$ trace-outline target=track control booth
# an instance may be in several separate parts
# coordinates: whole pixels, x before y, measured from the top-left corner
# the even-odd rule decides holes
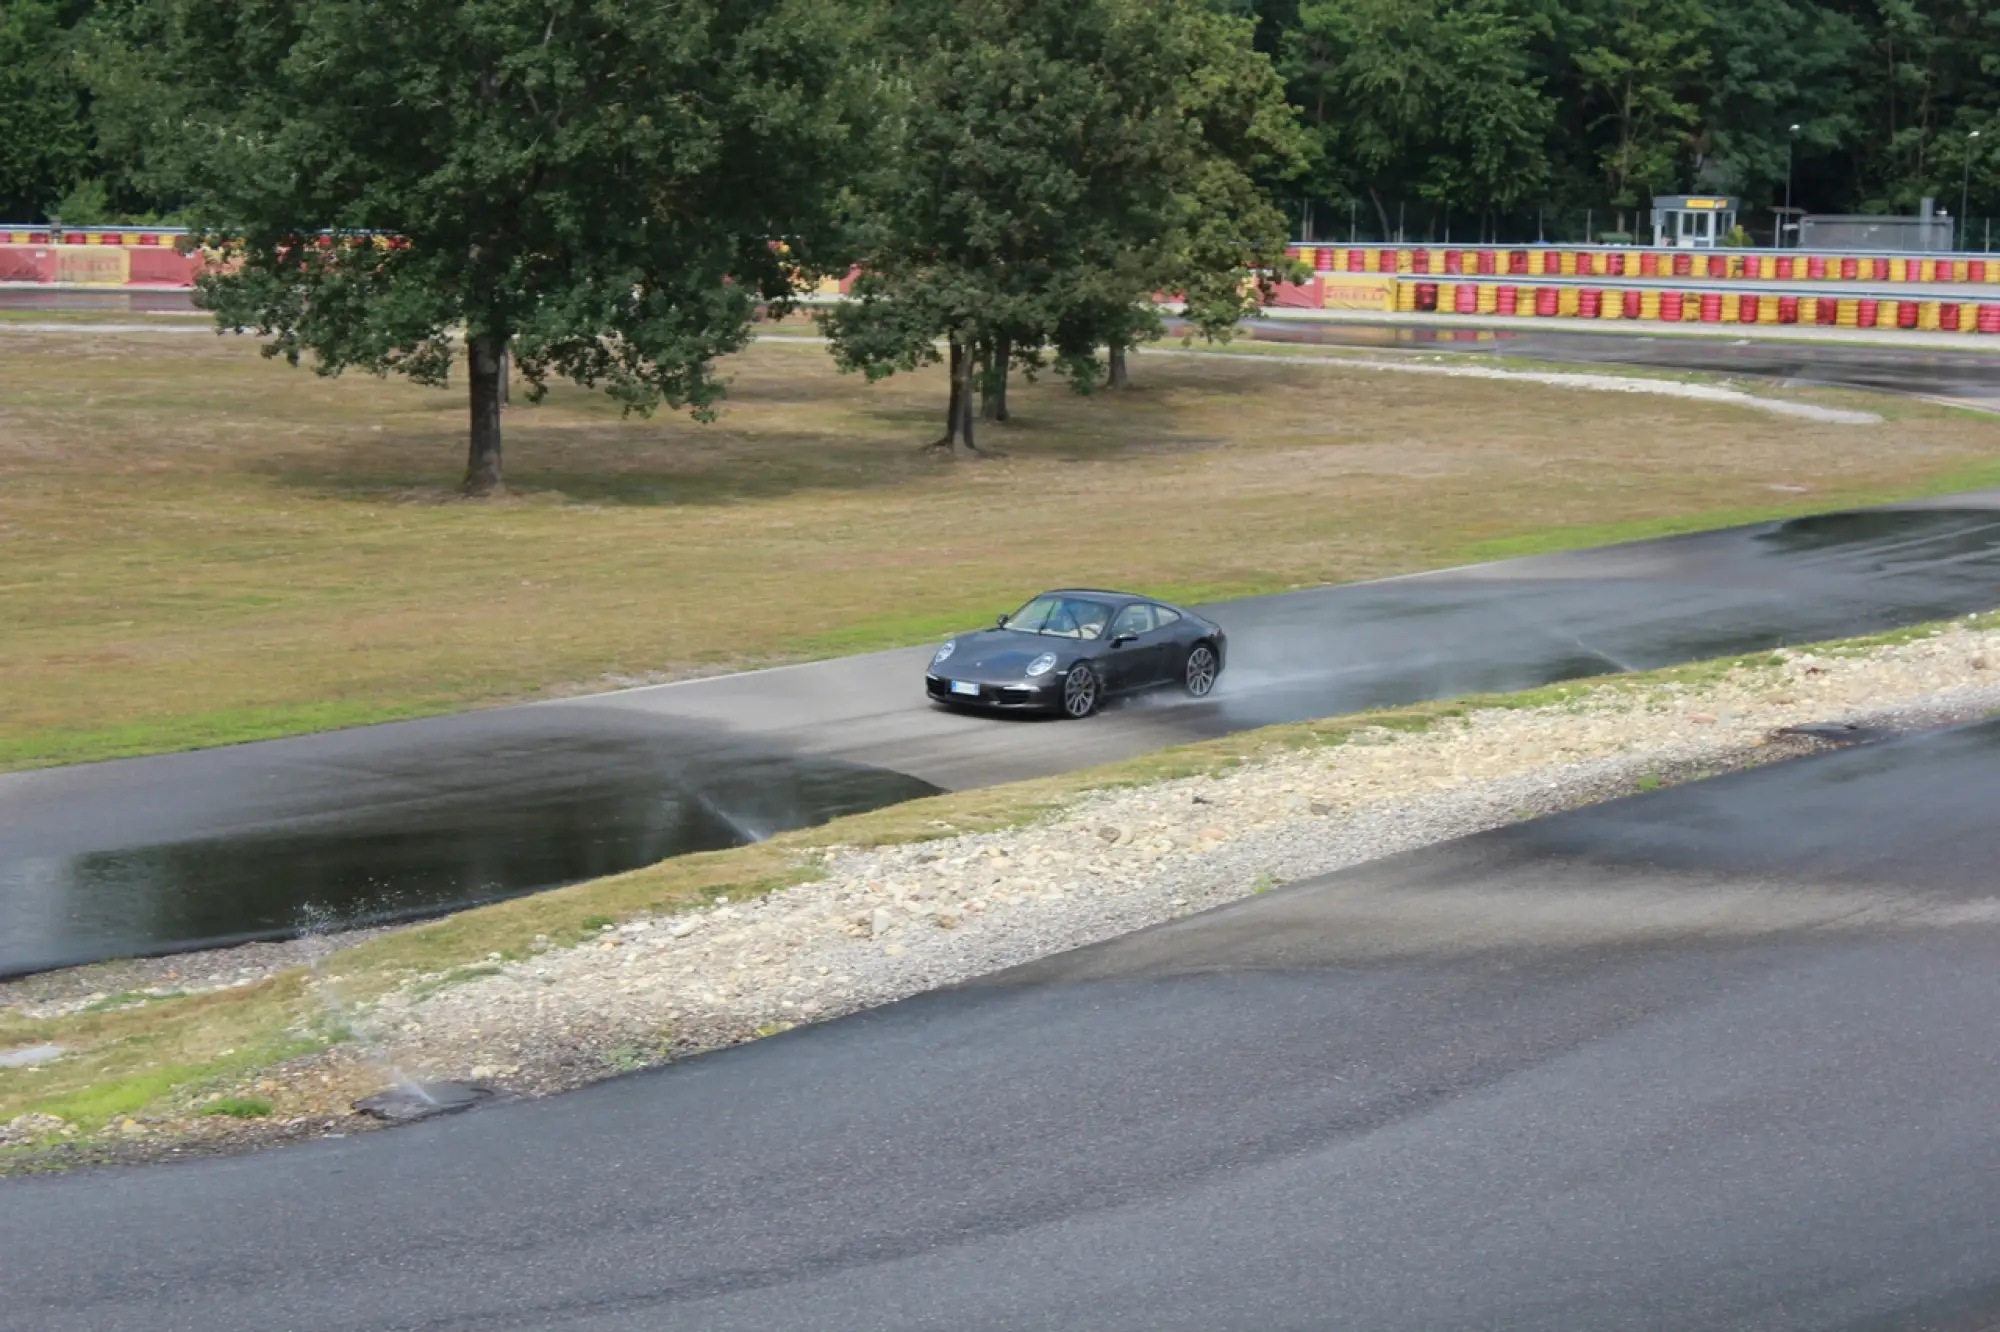
[[[1652,220],[1655,246],[1670,248],[1703,249],[1715,248],[1735,227],[1740,201],[1735,197],[1682,195],[1661,195],[1653,198]]]

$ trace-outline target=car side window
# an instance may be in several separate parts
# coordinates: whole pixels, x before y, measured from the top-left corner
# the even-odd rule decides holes
[[[1151,609],[1154,615],[1156,628],[1165,628],[1177,622],[1182,618],[1179,612],[1163,606],[1153,605]]]
[[[1112,623],[1110,633],[1113,638],[1127,635],[1135,637],[1149,632],[1154,626],[1152,607],[1142,604],[1133,604],[1122,608]]]

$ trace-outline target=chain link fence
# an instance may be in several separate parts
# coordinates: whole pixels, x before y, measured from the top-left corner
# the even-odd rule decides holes
[[[1290,205],[1294,239],[1299,242],[1475,246],[1560,245],[1654,245],[1650,206],[1620,209],[1614,206],[1555,207],[1499,213],[1454,212],[1423,201],[1383,199],[1337,201],[1301,200]],[[1759,248],[1797,248],[1799,232],[1797,224],[1788,227],[1780,243],[1778,214],[1760,207],[1739,213],[1736,244]],[[1993,217],[1974,217],[1960,220],[1956,243],[1958,252],[1993,253],[2000,239],[2000,228]]]

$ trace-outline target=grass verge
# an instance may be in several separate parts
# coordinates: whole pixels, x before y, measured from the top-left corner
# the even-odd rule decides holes
[[[1475,696],[1278,726],[1169,749],[1078,773],[908,802],[730,850],[682,856],[641,870],[472,910],[367,940],[329,956],[317,975],[300,968],[234,989],[127,1004],[103,1004],[60,1018],[0,1017],[0,1048],[49,1042],[67,1049],[65,1058],[31,1068],[0,1070],[0,1124],[27,1112],[57,1115],[87,1134],[145,1110],[203,1113],[204,1098],[237,1087],[279,1062],[350,1040],[316,988],[329,985],[345,1004],[364,1002],[406,983],[436,989],[495,972],[495,960],[525,957],[541,942],[562,947],[630,917],[701,907],[724,895],[738,901],[815,878],[815,866],[829,848],[900,844],[1023,825],[1053,814],[1087,793],[1215,772],[1289,751],[1338,745],[1381,728],[1418,732],[1482,709],[1527,709],[1575,705],[1591,695],[1668,684],[1699,688],[1733,671],[1777,668],[1778,657],[1752,655],[1567,683],[1510,694]],[[1850,655],[1927,636],[1938,626],[1923,626],[1813,646],[1820,655]],[[1997,613],[1972,619],[1976,628],[2000,625]]]
[[[1083,399],[1050,382],[1015,386],[1012,422],[986,431],[1004,458],[959,465],[920,453],[943,401],[943,377],[930,371],[870,385],[836,374],[822,346],[762,341],[724,367],[733,383],[721,422],[622,419],[604,398],[569,389],[507,412],[511,498],[473,505],[451,497],[464,426],[460,396],[362,375],[326,380],[260,359],[248,342],[202,336],[10,332],[0,368],[0,623],[0,769],[211,746],[916,642],[987,620],[1042,586],[1078,581],[1130,586],[1186,602],[1266,592],[2000,484],[2000,423],[1901,399],[1868,399],[1883,424],[1832,427],[1710,403],[1297,363],[1310,349],[1253,357],[1139,356],[1137,388]]]

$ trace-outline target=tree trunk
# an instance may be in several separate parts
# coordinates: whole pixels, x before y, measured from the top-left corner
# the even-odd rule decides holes
[[[1007,392],[1011,358],[1011,340],[1003,337],[997,340],[989,356],[981,388],[982,416],[986,421],[1003,422],[1008,421]]]
[[[1377,213],[1382,235],[1386,239],[1390,235],[1391,229],[1385,205],[1374,187],[1370,186],[1368,190],[1369,197]]]
[[[957,358],[959,385],[954,395],[958,405],[958,417],[952,443],[952,450],[955,456],[960,453],[975,455],[981,453],[975,441],[976,401],[976,379],[977,359],[972,348],[968,345]]]
[[[469,496],[482,496],[503,491],[502,466],[501,400],[504,369],[505,339],[481,337],[469,339],[467,347],[470,389],[470,440],[466,472],[460,491]]]
[[[945,434],[925,448],[960,455],[984,456],[975,441],[974,423],[977,418],[978,359],[974,350],[954,336],[950,344],[949,362],[950,374],[950,393]]]
[[[950,390],[945,434],[930,447],[949,449],[955,440],[961,408],[961,365],[966,350],[955,338],[949,344],[949,378]]]
[[[511,372],[511,349],[503,345],[500,356],[499,399],[502,408],[511,404],[510,390]]]
[[[1130,380],[1127,359],[1127,345],[1120,341],[1112,341],[1108,348],[1108,387],[1115,389],[1129,388]]]

